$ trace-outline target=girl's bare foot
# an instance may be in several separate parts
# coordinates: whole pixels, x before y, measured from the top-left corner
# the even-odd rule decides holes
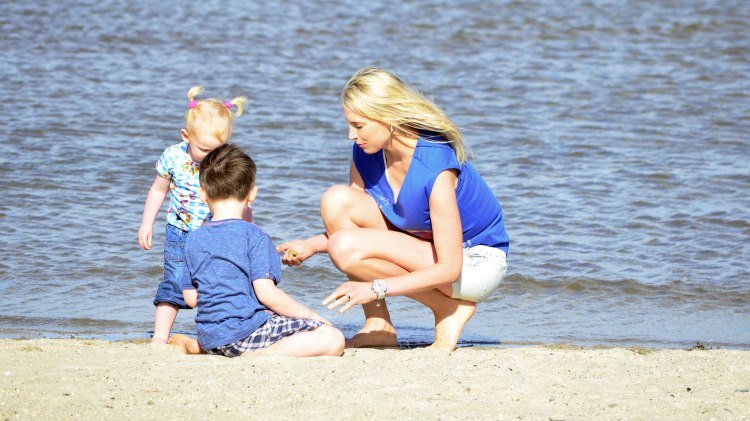
[[[188,336],[180,334],[175,334],[170,337],[168,343],[176,347],[186,354],[198,354],[202,353],[201,348],[197,340]]]
[[[455,349],[463,329],[466,324],[474,314],[476,310],[476,303],[458,299],[453,299],[455,305],[450,308],[442,309],[438,312],[435,312],[435,340],[433,344],[427,348],[431,349],[451,352]]]

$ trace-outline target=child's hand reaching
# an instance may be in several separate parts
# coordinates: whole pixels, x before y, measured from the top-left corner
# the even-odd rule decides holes
[[[138,234],[138,238],[140,246],[145,250],[150,250],[152,243],[152,236],[153,226],[146,225],[142,225],[139,230]]]
[[[284,243],[281,245],[276,247],[277,252],[283,253],[281,260],[283,264],[290,266],[298,266],[316,252],[314,247],[309,243],[303,240],[293,240]]]

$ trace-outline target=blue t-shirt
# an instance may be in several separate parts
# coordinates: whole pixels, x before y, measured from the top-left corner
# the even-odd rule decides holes
[[[459,171],[456,193],[463,233],[463,247],[484,245],[501,249],[507,254],[509,247],[509,238],[504,226],[501,206],[489,187],[473,166],[468,161],[461,165],[458,161],[454,149],[437,134],[420,132],[411,162],[396,201],[394,199],[393,191],[386,177],[383,151],[369,155],[355,144],[353,146],[353,161],[364,182],[365,191],[374,198],[384,216],[395,226],[401,230],[427,240],[432,240],[432,231],[429,204],[429,199],[437,176],[443,171],[453,169]]]
[[[185,245],[186,264],[193,284],[183,285],[183,289],[197,289],[198,297],[198,306],[195,318],[198,334],[198,341],[203,349],[212,349],[245,338],[266,322],[269,317],[266,307],[259,302],[252,284],[254,280],[268,278],[277,283],[281,280],[280,259],[268,235],[254,224],[238,219],[216,221],[209,221],[188,236]]]

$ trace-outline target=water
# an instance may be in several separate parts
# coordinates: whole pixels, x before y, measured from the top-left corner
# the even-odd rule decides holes
[[[337,94],[350,75],[359,68],[371,64],[389,68],[434,98],[462,128],[476,155],[474,163],[501,200],[512,239],[509,276],[467,326],[461,343],[518,345],[553,342],[593,345],[687,347],[700,341],[716,347],[750,349],[750,78],[750,3],[743,1],[688,1],[460,2],[305,2],[274,4],[203,2],[183,6],[142,1],[21,2],[0,4],[0,47],[4,117],[0,129],[0,174],[2,180],[0,263],[0,336],[92,336],[118,339],[147,337],[152,327],[152,298],[161,275],[164,214],[157,219],[154,250],[140,251],[136,239],[142,207],[160,152],[178,140],[190,86],[201,83],[215,97],[249,96],[250,112],[236,121],[234,141],[251,152],[259,165],[256,221],[277,241],[320,233],[319,198],[329,184],[346,182],[350,148]],[[299,269],[284,269],[284,287],[292,296],[322,312],[349,335],[362,324],[359,309],[340,316],[316,306],[343,278],[323,255]],[[403,344],[430,342],[432,322],[427,309],[403,297],[389,302]],[[175,326],[176,331],[194,332],[193,312],[183,311]]]

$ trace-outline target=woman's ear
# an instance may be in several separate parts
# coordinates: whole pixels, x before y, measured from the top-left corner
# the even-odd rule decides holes
[[[183,129],[180,130],[180,133],[182,140],[188,143],[190,142],[187,130],[183,128]]]

